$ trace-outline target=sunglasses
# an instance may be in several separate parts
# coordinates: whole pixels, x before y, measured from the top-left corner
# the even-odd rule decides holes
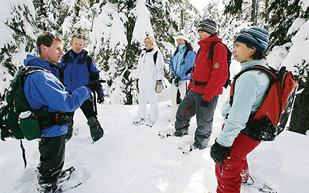
[[[79,38],[84,39],[84,36],[82,34],[76,33],[78,34],[74,34],[73,37],[74,38]]]

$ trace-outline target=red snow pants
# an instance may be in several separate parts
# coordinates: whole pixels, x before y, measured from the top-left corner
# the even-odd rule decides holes
[[[242,180],[246,181],[248,177],[248,166],[246,157],[248,153],[249,153],[256,147],[260,144],[260,141],[257,141],[248,136],[243,134],[239,134],[235,139],[231,149],[230,155],[230,159],[225,159],[222,164],[215,164],[215,171],[217,179],[218,184],[217,189],[217,193],[240,193],[241,184]]]

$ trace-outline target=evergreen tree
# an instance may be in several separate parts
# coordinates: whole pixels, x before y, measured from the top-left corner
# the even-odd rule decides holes
[[[280,0],[275,0],[271,2],[269,11],[272,16],[269,21],[272,28],[272,32],[270,37],[271,43],[270,47],[277,45],[283,45],[291,41],[291,38],[298,32],[288,33],[289,29],[297,18],[302,18],[308,21],[309,15],[309,10],[308,6],[305,11],[302,9],[300,0],[288,1],[289,0],[278,1]],[[308,102],[309,92],[308,83],[309,79],[308,75],[309,71],[309,61],[303,60],[303,62],[295,64],[295,67],[299,70],[294,74],[299,84],[299,90],[303,90],[297,96],[295,102],[291,119],[290,130],[293,131],[304,134],[309,128],[309,106]]]

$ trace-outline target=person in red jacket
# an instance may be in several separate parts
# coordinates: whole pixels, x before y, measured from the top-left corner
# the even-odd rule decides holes
[[[195,67],[188,87],[188,91],[185,97],[179,106],[176,115],[175,128],[176,130],[174,134],[176,136],[181,137],[188,134],[188,128],[190,124],[190,119],[196,114],[197,126],[195,133],[193,148],[200,150],[206,148],[212,131],[213,118],[218,99],[218,95],[222,94],[224,85],[228,77],[227,49],[223,44],[217,43],[214,48],[213,60],[209,59],[209,52],[211,44],[216,41],[222,42],[222,38],[218,38],[216,27],[217,28],[215,20],[205,19],[199,22],[198,31],[200,40],[198,43],[200,47],[197,53],[195,61]]]

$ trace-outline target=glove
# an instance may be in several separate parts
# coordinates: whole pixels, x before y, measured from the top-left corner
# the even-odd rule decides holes
[[[156,93],[160,93],[163,89],[162,80],[157,80],[156,83],[155,91]]]
[[[104,101],[104,94],[102,94],[98,96],[97,102],[100,104],[102,104]]]
[[[179,85],[180,77],[178,75],[174,80],[174,84],[177,88]]]
[[[209,103],[211,102],[205,101],[202,97],[200,105],[203,107],[207,107],[208,108],[209,107]]]
[[[102,81],[98,80],[93,80],[95,81],[90,81],[89,83],[84,86],[87,86],[94,94],[95,92],[99,95],[100,95],[100,91],[101,87],[100,82]]]
[[[176,75],[175,71],[174,70],[170,70],[169,75],[171,79],[174,79]]]
[[[218,163],[222,164],[224,159],[230,159],[230,153],[231,147],[227,147],[223,146],[218,143],[217,144],[217,139],[214,144],[212,146],[210,151],[210,155],[215,162]]]

